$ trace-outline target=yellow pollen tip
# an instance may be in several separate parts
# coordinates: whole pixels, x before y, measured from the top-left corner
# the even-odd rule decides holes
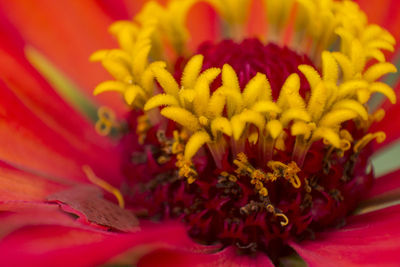
[[[177,160],[176,165],[179,169],[179,176],[186,178],[187,178],[187,182],[190,184],[194,183],[197,178],[198,174],[193,165],[191,161],[186,159],[183,155],[184,154],[178,154],[177,156]]]

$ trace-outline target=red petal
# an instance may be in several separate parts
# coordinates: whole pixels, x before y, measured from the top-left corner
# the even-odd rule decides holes
[[[382,25],[388,16],[388,15],[390,11],[390,3],[394,0],[357,0],[358,3],[361,9],[367,14],[368,20],[370,23],[374,23],[378,24],[382,26]]]
[[[60,154],[60,147],[67,146],[69,150],[76,150],[85,164],[89,164],[95,169],[102,165],[107,167],[95,171],[105,176],[112,177],[118,180],[119,158],[115,157],[116,149],[109,139],[101,137],[94,131],[94,127],[78,113],[65,103],[32,67],[25,58],[22,49],[23,43],[0,15],[0,62],[0,92],[5,97],[0,98],[1,117],[6,117],[1,121],[9,123],[0,126],[7,129],[2,132],[5,144],[0,154],[0,158],[18,165],[62,177],[68,177],[68,163],[52,166],[46,163],[55,161],[60,157],[72,157],[73,161],[75,156],[64,152],[54,158],[50,156],[44,157],[46,149]],[[71,169],[72,176],[82,177],[80,168],[82,164],[81,162],[74,173]],[[49,173],[49,169],[56,169],[58,166],[58,171]],[[104,169],[113,170],[102,173]],[[38,142],[37,147],[33,148],[35,142]],[[14,93],[9,92],[10,88]]]
[[[0,59],[3,64],[0,65],[0,77],[4,82],[27,107],[49,126],[60,134],[70,138],[75,138],[79,139],[86,138],[90,143],[95,144],[100,147],[111,147],[110,143],[105,138],[101,138],[94,130],[93,126],[67,104],[54,91],[32,67],[26,60],[22,52],[17,50],[11,51],[3,46],[4,42],[0,44]]]
[[[28,169],[36,171],[55,177],[59,177],[78,180],[87,180],[81,169],[82,165],[86,164],[92,167],[97,174],[104,179],[113,178],[116,185],[122,179],[118,173],[120,165],[116,151],[102,149],[93,145],[87,140],[77,138],[67,132],[56,132],[50,127],[55,126],[46,124],[36,116],[0,81],[0,145],[2,149],[0,151],[0,159],[4,161],[13,163]]]
[[[400,104],[394,105],[387,100],[386,99],[382,106],[385,110],[386,114],[384,118],[379,122],[374,123],[371,127],[370,131],[373,132],[380,131],[384,131],[386,134],[386,138],[384,142],[380,144],[374,143],[374,148],[376,151],[388,146],[400,138],[400,124],[396,123],[393,123],[393,120],[396,120],[400,113]],[[396,91],[398,102],[400,99],[400,83],[395,87],[395,93]]]
[[[130,17],[132,17],[140,11],[142,7],[148,0],[137,0],[133,1],[129,0],[123,0],[121,1],[125,6],[126,7],[128,14],[129,12]],[[161,1],[156,1],[159,2],[163,2]],[[166,0],[162,1],[165,2],[165,1]]]
[[[398,226],[400,219],[400,205],[399,205],[349,218],[347,226],[339,230],[322,233],[318,235],[314,241],[306,241],[299,243],[292,242],[291,245],[308,264],[310,267],[317,266],[373,266],[397,266],[400,261],[400,229]]]
[[[23,0],[18,0],[14,1],[0,1],[0,11],[3,10],[4,14],[15,26],[22,36],[26,43],[32,45],[40,51],[78,84],[86,92],[88,97],[93,97],[92,92],[95,86],[100,82],[106,80],[109,76],[100,64],[96,64],[89,62],[89,56],[95,51],[99,49],[118,47],[107,30],[112,21],[94,1],[71,1],[63,0],[57,1],[47,0],[36,2],[31,2]],[[105,95],[97,97],[95,99],[120,111],[125,110],[121,102],[120,96],[116,95]]]
[[[30,225],[57,225],[81,227],[78,223],[65,213],[60,211],[59,207],[57,205],[51,204],[28,202],[15,201],[13,202],[0,203],[0,211],[2,211],[2,215],[0,219],[1,224],[0,229],[0,238],[1,238],[22,227]]]
[[[132,16],[128,11],[127,7],[124,1],[106,0],[95,0],[96,4],[101,8],[103,12],[109,16],[114,20],[128,20],[132,18]],[[142,2],[141,0],[139,0],[134,1],[130,1],[135,3],[137,2]]]
[[[248,17],[248,22],[246,28],[246,34],[250,37],[256,37],[260,39],[261,40],[265,40],[266,32],[267,34],[266,21],[265,9],[261,0],[255,0],[251,2],[250,9],[250,13]]]
[[[400,183],[399,178],[400,174],[400,170],[386,175],[375,180],[374,186],[372,188],[365,197],[365,199],[359,204],[358,209],[358,213],[364,213],[372,210],[376,210],[381,209],[385,207],[391,206],[395,203],[397,204],[400,199]]]
[[[362,10],[367,13],[368,20],[370,23],[374,23],[379,25],[383,27],[393,34],[396,40],[400,41],[400,16],[398,16],[400,9],[400,2],[397,0],[357,0]],[[397,47],[400,45],[398,42]]]
[[[43,226],[25,227],[4,238],[0,243],[0,262],[6,266],[74,266],[78,267],[83,266],[97,266],[102,264],[114,257],[132,248],[140,246],[153,245],[157,247],[164,246],[171,244],[177,244],[181,238],[186,236],[186,230],[180,225],[163,224],[156,227],[145,229],[135,233],[125,234],[119,234],[100,231],[95,231],[63,226]]]
[[[185,250],[161,249],[157,250],[142,257],[138,264],[139,267],[165,266],[178,267],[195,266],[193,267],[208,266],[218,267],[227,266],[235,267],[244,266],[249,267],[264,266],[262,267],[274,266],[266,255],[259,253],[254,257],[243,255],[238,255],[233,247],[229,247],[219,252],[206,254],[202,253],[196,253]]]
[[[220,27],[217,14],[210,4],[203,2],[199,2],[192,7],[187,15],[186,25],[191,36],[189,42],[190,51],[197,51],[197,49],[201,43],[209,40],[213,41],[217,40],[219,36],[221,36],[219,27]]]
[[[48,195],[56,192],[61,190],[66,187],[62,185],[48,177],[42,177],[35,175],[29,174],[25,172],[18,170],[4,163],[0,163],[0,201],[43,201]]]
[[[400,187],[400,170],[387,174],[377,179],[376,179],[372,188],[369,192],[365,199],[367,199],[375,197],[389,193],[399,189]]]

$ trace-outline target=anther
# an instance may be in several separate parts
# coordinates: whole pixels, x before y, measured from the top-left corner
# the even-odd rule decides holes
[[[281,162],[277,161],[268,161],[267,166],[273,170],[273,173],[268,173],[267,175],[273,179],[277,178],[282,177],[289,181],[295,189],[300,188],[301,184],[301,182],[298,176],[297,177],[297,173],[301,171],[301,170],[294,161],[291,162],[287,165]]]
[[[187,182],[190,184],[191,184],[197,179],[198,175],[198,174],[193,165],[191,161],[186,160],[183,154],[178,154],[177,157],[177,161],[175,164],[179,169],[179,173],[178,171],[179,176],[187,178]]]
[[[103,106],[98,109],[97,113],[98,117],[98,120],[95,125],[95,129],[97,133],[103,136],[107,136],[111,131],[113,127],[117,127],[118,125],[116,122],[115,115],[113,111],[109,108],[105,106]]]

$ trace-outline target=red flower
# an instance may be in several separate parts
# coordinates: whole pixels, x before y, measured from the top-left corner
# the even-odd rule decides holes
[[[352,187],[341,190],[362,200],[358,212],[346,218],[346,225],[339,229],[328,228],[316,233],[315,240],[301,240],[289,230],[278,228],[285,244],[285,254],[270,252],[272,244],[255,253],[240,255],[235,244],[222,226],[205,226],[208,234],[196,234],[191,230],[199,228],[198,212],[187,214],[180,211],[174,220],[165,215],[165,209],[177,207],[169,204],[160,213],[160,206],[150,204],[167,202],[163,189],[178,195],[179,189],[160,186],[151,191],[153,203],[149,203],[136,192],[132,197],[132,188],[137,189],[137,179],[152,179],[155,172],[165,173],[176,168],[192,185],[208,187],[217,185],[202,183],[197,175],[207,168],[202,157],[195,157],[198,148],[186,153],[191,155],[189,163],[174,155],[169,165],[154,162],[155,170],[139,163],[139,158],[127,163],[126,152],[139,151],[140,142],[133,142],[129,134],[122,139],[99,136],[95,129],[96,108],[105,105],[112,108],[120,122],[124,117],[129,122],[137,120],[137,115],[122,105],[119,95],[107,94],[93,97],[92,92],[98,83],[110,78],[101,68],[87,60],[95,50],[118,46],[106,31],[114,20],[127,19],[137,13],[145,1],[41,1],[31,2],[15,0],[0,2],[0,96],[0,211],[0,263],[5,266],[88,266],[117,263],[142,266],[271,266],[278,263],[290,265],[301,261],[299,257],[286,256],[295,252],[311,266],[364,265],[396,266],[400,261],[400,232],[397,225],[400,220],[400,205],[388,205],[398,199],[399,171],[392,172],[376,179],[370,192],[364,193],[364,187],[370,187],[365,169],[366,156],[359,157],[364,164],[359,169],[363,178],[351,180]],[[204,44],[196,49],[205,40],[213,40],[221,34],[216,26],[215,13],[208,4],[203,3],[190,10],[187,25],[194,34],[188,47],[203,55],[205,67],[223,67],[223,56],[231,56],[229,63],[237,73],[244,73],[236,56],[243,49],[262,51],[256,56],[262,58],[266,49],[280,55],[279,60],[288,62],[288,73],[298,72],[297,65],[308,64],[309,59],[297,59],[294,52],[257,44],[250,39],[237,47],[232,41],[217,45]],[[305,155],[295,155],[291,164],[283,149],[273,163],[252,177],[251,184],[260,184],[267,171],[275,176],[271,180],[285,177],[290,192],[297,192],[297,184],[305,181],[304,175],[313,173],[309,156],[303,166]],[[397,1],[360,1],[359,5],[369,16],[369,20],[389,30],[398,41],[400,35],[400,7]],[[299,208],[294,197],[285,206],[280,202],[268,216],[283,227],[288,224],[303,235],[309,229],[332,224],[333,219],[316,208],[318,227],[309,227],[310,220],[289,212]],[[372,147],[375,153],[392,145],[400,135],[400,129],[394,122],[399,111],[399,105],[391,105],[386,101],[381,105],[386,111],[386,118],[372,125],[370,132],[385,131],[386,141]],[[236,179],[250,174],[246,172],[229,177],[244,165],[252,168],[251,175],[260,170],[251,166],[257,156],[246,158],[232,152],[231,162],[219,155],[212,171],[236,184]],[[258,36],[266,30],[259,26],[262,16],[260,10],[261,1],[253,1],[251,18],[245,32],[251,36]],[[266,197],[281,192],[266,182],[247,194]],[[266,73],[271,82],[273,98],[277,98],[280,88],[287,77],[276,76],[272,78]],[[179,78],[184,70],[179,60],[186,63],[192,54],[182,54],[176,65],[175,75]],[[164,220],[156,223],[149,217],[137,221],[144,209],[154,215],[164,215]],[[334,210],[338,218],[351,211],[354,203],[347,204]],[[229,200],[223,199],[205,202],[206,208],[225,205]],[[150,129],[143,142],[157,143],[156,132]],[[162,73],[158,69],[153,71],[161,89],[169,86],[163,83]],[[306,79],[302,76],[300,93],[303,97],[310,89]],[[181,185],[183,202],[195,201],[187,193],[188,187]],[[251,68],[261,62],[273,70],[277,66],[254,57]],[[231,18],[222,12],[230,26],[242,18]],[[309,150],[322,160],[321,149],[315,147]],[[253,75],[247,79],[239,77],[240,87],[245,86]],[[398,94],[397,75],[390,83]],[[288,30],[282,39],[286,45],[292,33]],[[304,220],[305,228],[300,230],[296,220]],[[193,237],[209,245],[201,245],[188,236],[187,231]],[[395,63],[399,56],[384,54]],[[113,126],[106,117],[103,127]],[[221,228],[224,236],[216,236]],[[209,123],[199,118],[201,125]],[[269,230],[262,233],[277,233]]]

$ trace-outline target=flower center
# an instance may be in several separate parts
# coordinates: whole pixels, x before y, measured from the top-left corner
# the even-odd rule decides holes
[[[295,113],[287,115],[286,122],[282,124],[282,116],[292,109],[287,105],[287,111],[281,110],[270,98],[282,101],[282,93],[296,86],[299,93],[288,92],[288,102],[302,95],[307,103],[311,102],[310,85],[300,70],[303,63],[312,66],[310,59],[287,48],[282,48],[274,44],[263,45],[259,40],[247,39],[238,44],[228,39],[217,44],[205,43],[197,51],[202,54],[202,65],[198,64],[197,71],[204,70],[197,80],[191,82],[197,86],[209,87],[212,94],[206,102],[198,104],[209,105],[214,100],[217,106],[222,102],[215,97],[229,86],[238,88],[237,95],[225,95],[226,107],[219,107],[219,113],[230,116],[233,126],[227,126],[225,120],[206,112],[200,113],[198,119],[190,122],[205,130],[193,128],[189,131],[175,123],[181,115],[190,120],[190,114],[173,113],[169,122],[150,114],[140,117],[135,127],[143,146],[143,164],[135,158],[135,179],[141,176],[145,186],[144,197],[149,215],[163,218],[180,218],[187,224],[189,233],[194,239],[207,244],[219,242],[225,245],[234,245],[245,252],[266,251],[273,259],[285,252],[285,242],[290,238],[310,238],[313,232],[342,222],[345,215],[352,210],[363,193],[371,186],[373,175],[368,169],[369,141],[380,136],[365,136],[366,129],[354,121],[341,122],[335,127],[341,127],[339,143],[332,145],[327,134],[326,139],[313,139],[311,133],[298,135],[286,129],[296,123],[294,119],[301,110],[294,109]],[[197,56],[188,61],[184,69],[180,69],[181,61],[177,65],[174,76],[181,80],[179,96],[186,105],[196,110],[196,95],[191,95],[191,86],[184,87],[191,75],[187,68],[196,64]],[[259,89],[271,88],[254,96],[248,96],[248,103],[242,100],[241,105],[230,110],[229,101],[241,101],[234,98]],[[315,123],[305,121],[299,127],[302,131],[319,129]],[[171,85],[163,77],[158,79],[160,86],[165,89]],[[259,118],[255,110],[265,111],[267,119]],[[239,128],[239,133],[235,133],[235,117]],[[217,78],[218,68],[222,68],[222,75]],[[144,107],[153,106],[151,98]],[[199,149],[207,141],[207,147]],[[193,143],[193,135],[198,137]],[[149,161],[153,162],[149,171]]]
[[[290,74],[294,73],[301,74],[297,67],[302,64],[313,65],[310,59],[305,55],[299,55],[293,51],[286,47],[282,48],[273,43],[263,44],[257,39],[244,39],[241,43],[237,43],[231,40],[224,40],[216,45],[211,42],[206,42],[201,45],[198,50],[198,54],[204,55],[203,69],[207,69],[213,67],[217,67],[222,68],[225,63],[229,64],[236,71],[239,81],[240,88],[245,88],[245,85],[258,73],[262,73],[267,76],[272,90],[272,95],[274,99],[278,98],[279,92],[286,79]],[[301,82],[300,93],[303,97],[305,92],[310,89],[305,77],[301,75]]]
[[[395,66],[387,62],[383,50],[394,51],[395,40],[389,33],[378,26],[368,24],[364,13],[352,1],[265,1],[268,23],[267,46],[255,39],[242,39],[246,34],[246,18],[250,1],[208,1],[220,16],[223,33],[233,38],[215,44],[208,42],[199,46],[196,53],[191,53],[188,44],[189,32],[185,25],[185,19],[196,1],[171,0],[165,7],[150,1],[132,22],[122,21],[114,23],[110,29],[117,38],[121,49],[101,50],[91,55],[91,60],[100,61],[115,79],[98,84],[94,92],[117,91],[121,93],[126,103],[133,109],[128,120],[129,132],[124,138],[123,146],[127,154],[124,170],[131,187],[125,198],[127,204],[144,207],[148,216],[160,219],[177,218],[185,222],[192,238],[206,244],[220,243],[235,246],[243,252],[265,251],[274,260],[286,253],[288,239],[311,238],[314,231],[343,223],[344,218],[355,206],[365,191],[371,186],[373,175],[368,162],[371,151],[371,140],[381,142],[386,138],[383,132],[368,133],[372,123],[383,118],[384,110],[378,110],[370,115],[367,103],[373,93],[383,93],[394,104],[397,96],[389,86],[379,81],[383,75],[396,71]],[[104,110],[99,110],[100,120],[96,128],[103,136],[115,128],[123,129],[122,124],[115,127],[114,117]],[[308,56],[301,55],[294,51],[301,51]],[[274,44],[287,44],[290,48]]]

